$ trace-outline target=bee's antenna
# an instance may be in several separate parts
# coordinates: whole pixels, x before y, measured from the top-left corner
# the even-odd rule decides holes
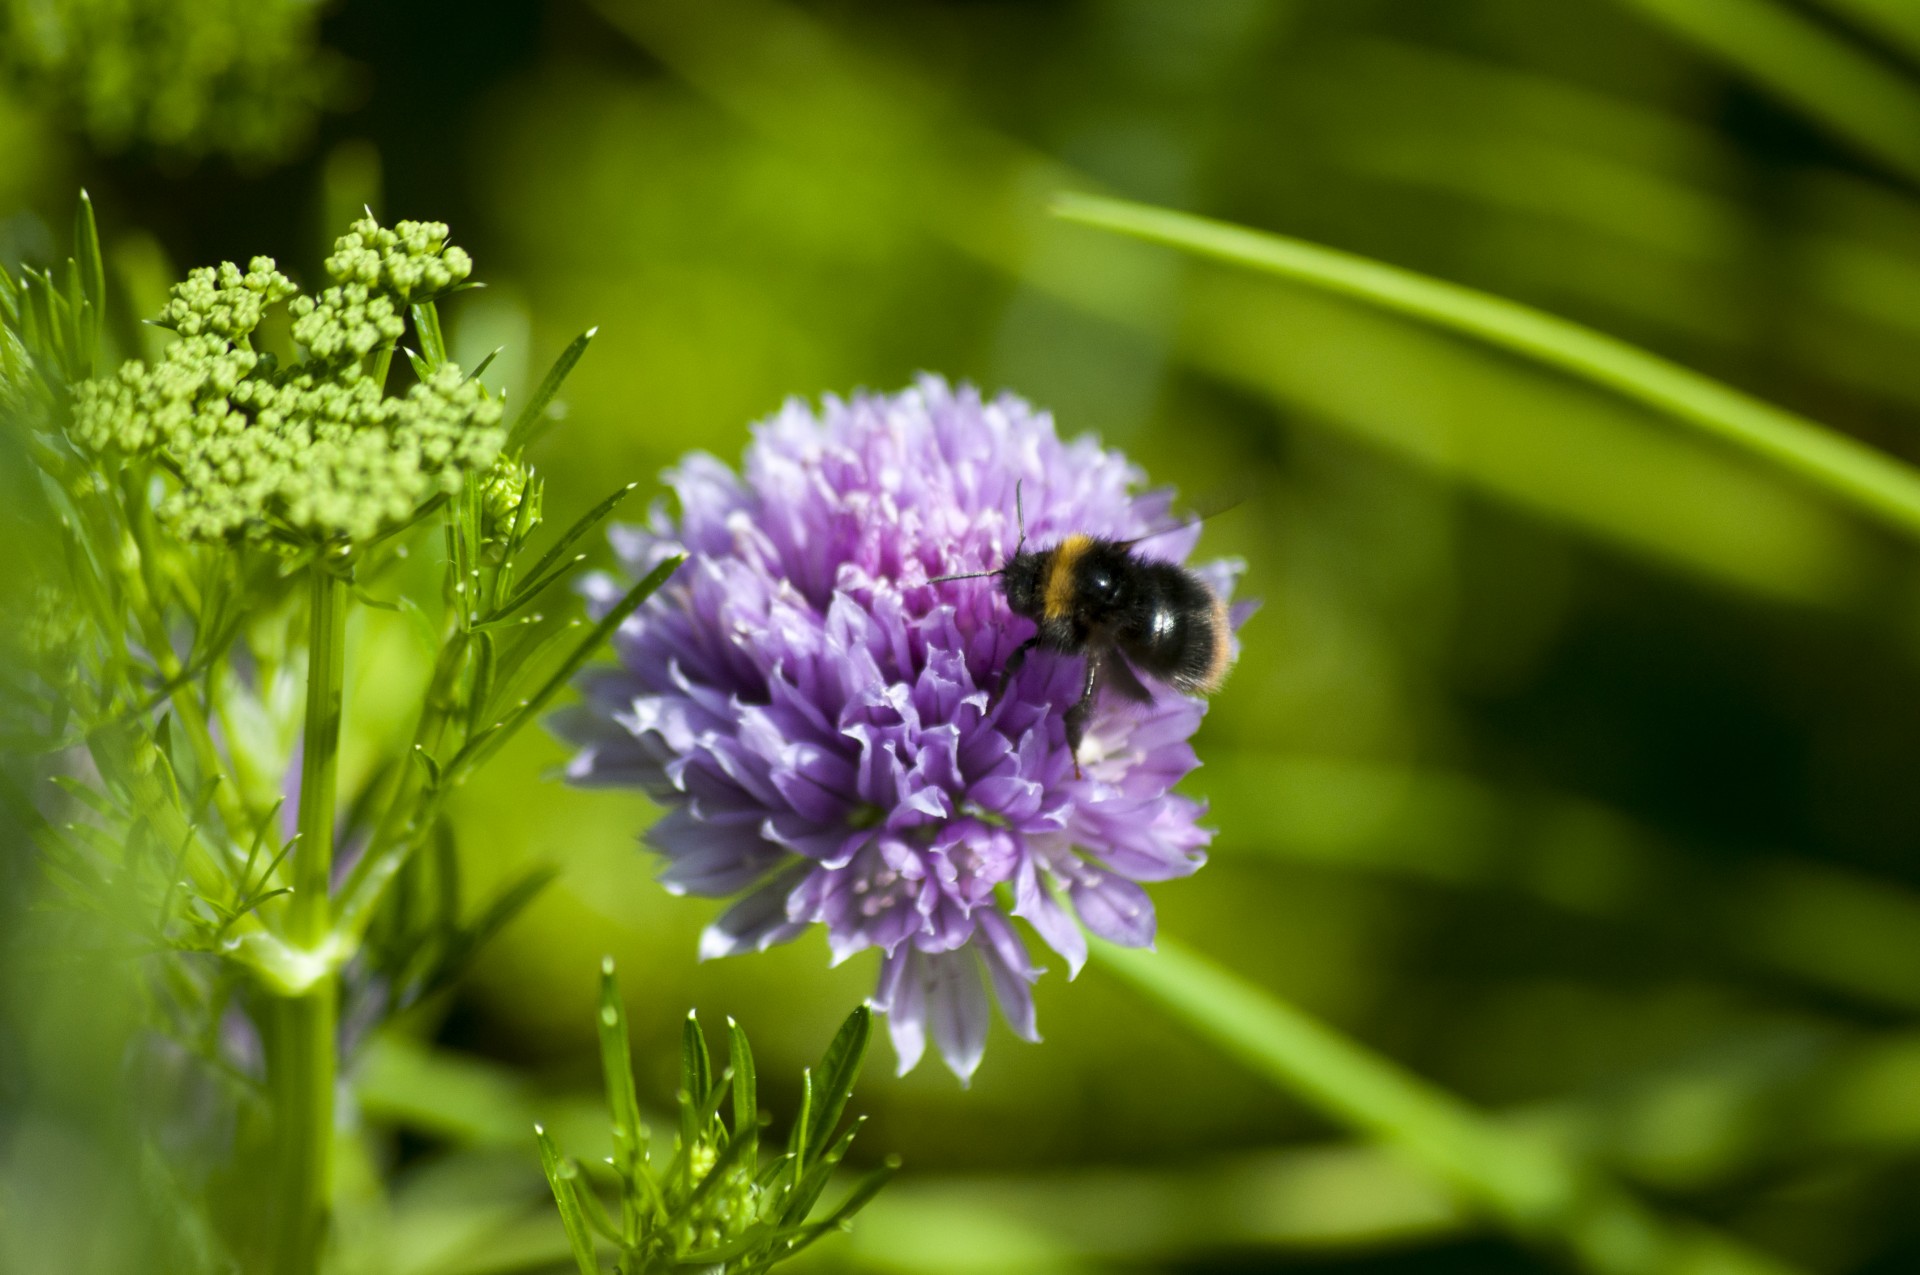
[[[927,578],[926,583],[931,584],[952,581],[1006,575],[1006,565],[1000,568],[988,571],[953,574]],[[1014,556],[1018,557],[1024,549],[1026,535],[1024,525],[1024,515],[1022,493],[1024,479],[1016,482],[1016,515],[1020,536]]]

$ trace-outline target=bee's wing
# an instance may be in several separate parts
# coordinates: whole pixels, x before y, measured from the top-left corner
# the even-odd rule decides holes
[[[1118,649],[1110,649],[1105,653],[1100,666],[1100,683],[1125,698],[1137,703],[1148,704],[1154,702],[1154,694],[1141,680]]]
[[[1179,515],[1171,523],[1128,540],[1118,542],[1124,547],[1129,548],[1157,537],[1193,527],[1236,508],[1246,501],[1246,496],[1237,494],[1221,494]]]

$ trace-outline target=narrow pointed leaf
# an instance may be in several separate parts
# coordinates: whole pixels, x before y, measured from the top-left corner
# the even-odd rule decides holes
[[[503,451],[510,455],[520,453],[543,432],[546,410],[596,334],[597,327],[587,331],[570,343],[557,359],[520,412],[510,429]]]
[[[550,1135],[539,1125],[535,1129],[543,1171],[556,1201],[576,1264],[582,1275],[600,1275],[591,1233],[576,1191],[580,1189],[577,1171],[564,1160]]]
[[[646,1138],[646,1129],[640,1115],[630,1053],[630,1044],[612,958],[607,956],[602,963],[600,1006],[597,1023],[604,1078],[612,1117],[616,1165],[627,1175],[638,1171]]]
[[[684,555],[663,562],[630,590],[594,627],[533,697],[464,748],[449,768],[450,772],[459,775],[484,761],[517,730],[541,711],[624,621],[661,586],[684,561]]]
[[[757,1139],[758,1114],[757,1109],[757,1079],[752,1051],[744,1029],[729,1017],[729,1065],[733,1075],[733,1133],[735,1140]]]
[[[421,344],[421,355],[429,371],[436,370],[447,361],[447,350],[436,305],[431,301],[411,305],[411,313],[417,337]]]
[[[545,582],[535,585],[557,565],[576,543],[600,524],[637,488],[638,483],[629,483],[602,500],[567,529],[560,537],[525,574],[528,582],[502,610],[502,614],[517,608],[534,593],[545,587]]]
[[[871,1010],[861,1005],[851,1013],[830,1044],[817,1070],[817,1095],[810,1141],[806,1146],[806,1156],[810,1159],[818,1156],[827,1144],[849,1100],[870,1040],[871,1028]]]

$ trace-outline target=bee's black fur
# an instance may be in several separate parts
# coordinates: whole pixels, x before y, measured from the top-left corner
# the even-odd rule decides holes
[[[1037,624],[1037,632],[1010,657],[1003,676],[1011,679],[1033,647],[1087,657],[1087,672],[1082,696],[1065,717],[1068,746],[1077,754],[1097,686],[1104,685],[1130,699],[1146,702],[1152,697],[1134,671],[1189,693],[1210,692],[1224,675],[1229,637],[1223,609],[1210,589],[1192,573],[1177,564],[1135,556],[1127,542],[1072,535],[1049,549],[1016,552],[998,573],[1011,610]]]

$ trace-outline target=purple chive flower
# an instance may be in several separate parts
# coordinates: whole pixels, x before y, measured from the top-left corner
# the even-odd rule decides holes
[[[1141,471],[1088,437],[1062,442],[1049,415],[1008,394],[990,401],[929,376],[899,395],[828,399],[818,415],[796,400],[756,428],[740,476],[712,456],[694,453],[666,476],[682,507],[678,523],[656,505],[645,528],[616,527],[612,541],[625,568],[637,574],[684,550],[689,562],[617,632],[618,665],[587,676],[583,700],[558,726],[580,749],[568,772],[578,784],[640,786],[666,809],[645,838],[666,860],[660,879],[670,891],[738,899],[702,936],[702,958],[763,949],[824,923],[835,963],[871,946],[884,953],[873,1006],[886,1013],[903,1073],[919,1061],[929,1032],[950,1068],[965,1081],[983,1055],[990,990],[1015,1033],[1037,1040],[1030,985],[1040,973],[1008,915],[1020,917],[1077,973],[1088,953],[1083,927],[1120,945],[1148,946],[1155,932],[1154,907],[1139,883],[1186,876],[1205,861],[1201,805],[1171,790],[1198,763],[1189,742],[1205,705],[1159,686],[1153,705],[1098,702],[1075,771],[1061,719],[1078,697],[1083,661],[1038,650],[996,700],[1000,669],[1033,626],[1011,614],[995,578],[927,584],[929,576],[997,568],[1017,546],[1016,487],[1022,489],[1029,544],[1042,547],[1072,532],[1126,538],[1157,532],[1137,552],[1183,560],[1199,531],[1176,523],[1167,491],[1140,491]],[[604,610],[620,593],[612,579],[589,582],[589,605]],[[1237,568],[1217,562],[1200,573],[1225,598]]]

